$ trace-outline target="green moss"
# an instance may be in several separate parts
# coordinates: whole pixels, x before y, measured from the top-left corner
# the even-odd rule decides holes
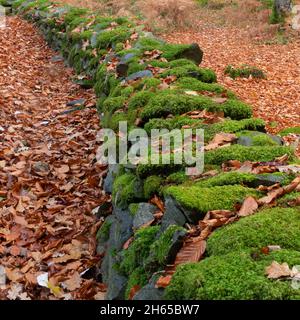
[[[269,135],[264,133],[253,131],[244,130],[240,132],[236,135],[239,137],[243,136],[251,138],[251,146],[278,146],[279,144]]]
[[[179,171],[171,174],[167,177],[165,182],[168,184],[182,184],[187,181],[189,180],[189,176],[183,171]]]
[[[140,62],[140,60],[135,58],[134,59],[134,60],[129,63],[128,66],[127,74],[130,75],[140,71],[146,70],[145,69],[147,65],[144,63]]]
[[[265,129],[265,123],[262,119],[252,118],[248,118],[250,119],[234,120],[227,120],[208,126],[204,127],[205,135],[205,141],[209,141],[218,133],[235,133],[239,132],[243,130],[249,130],[264,131]]]
[[[114,88],[110,94],[111,97],[117,97],[119,96],[128,97],[126,98],[130,97],[133,92],[134,92],[134,88],[131,86],[124,86],[124,84],[120,83]]]
[[[177,115],[193,110],[201,110],[209,108],[213,108],[214,104],[210,98],[204,97],[197,97],[185,95],[178,95],[174,92],[175,93],[171,93],[167,92],[161,92],[153,97],[146,106],[142,112],[141,116],[143,120],[148,120],[152,118],[156,118],[165,117],[170,114]]]
[[[227,66],[225,70],[225,74],[229,75],[231,78],[235,79],[238,77],[244,78],[248,78],[251,76],[254,78],[266,79],[266,76],[263,71],[255,67],[245,65],[240,68],[235,68],[230,65],[228,66]]]
[[[120,96],[119,97],[115,97],[106,99],[104,103],[103,104],[103,111],[105,112],[109,112],[113,113],[115,111],[123,108],[125,104],[126,100],[126,97]]]
[[[129,299],[130,292],[133,287],[136,286],[142,287],[146,285],[148,281],[147,275],[142,267],[138,267],[140,268],[136,268],[129,276],[125,292],[125,298],[128,299]]]
[[[206,187],[223,186],[227,185],[244,184],[248,185],[256,179],[256,175],[253,174],[243,173],[232,171],[234,172],[223,173],[205,180],[201,180],[201,181],[195,183],[196,186],[201,187]]]
[[[191,77],[182,77],[177,80],[174,84],[180,88],[188,90],[197,91],[201,92],[204,91],[213,92],[220,95],[226,94],[228,98],[235,98],[235,94],[229,90],[218,84],[214,83],[207,83],[203,82]]]
[[[290,193],[289,193],[285,195],[277,200],[277,204],[280,205],[288,206],[291,201],[293,203],[295,200],[300,199],[300,192],[295,191]]]
[[[151,244],[154,242],[156,235],[159,229],[159,226],[149,227],[143,228],[138,230],[134,236],[134,240],[127,250],[123,250],[123,259],[120,265],[120,269],[124,274],[129,275],[137,268],[143,266],[148,256],[149,256]]]
[[[152,129],[166,129],[170,131],[174,129],[180,129],[184,126],[188,126],[194,128],[202,128],[201,123],[202,125],[202,120],[192,119],[188,117],[176,116],[169,119],[156,119],[158,118],[151,119],[145,124],[144,129],[150,134]]]
[[[139,83],[136,85],[135,89],[138,90],[145,90],[156,89],[161,83],[161,81],[159,79],[155,78],[142,78]]]
[[[149,91],[142,91],[138,92],[131,97],[128,103],[128,108],[129,110],[133,110],[144,107],[149,101],[151,98],[155,96],[155,95],[153,92]]]
[[[166,78],[164,77],[171,76],[175,76],[178,78],[187,77],[191,77],[199,80],[205,83],[213,83],[217,81],[217,79],[216,75],[213,70],[203,68],[199,68],[199,67],[191,63],[191,64],[182,65],[177,67],[172,68],[161,73],[161,77]]]
[[[153,271],[159,270],[163,268],[168,264],[173,262],[172,259],[176,257],[172,256],[172,246],[174,243],[174,237],[180,232],[183,236],[186,232],[185,229],[176,225],[171,225],[162,234],[150,247],[150,254],[146,262],[146,269]]]
[[[96,240],[97,238],[97,241],[105,242],[106,241],[109,239],[110,228],[111,226],[111,222],[108,222],[106,219],[103,224],[101,226],[97,233]]]
[[[158,93],[153,97],[145,107],[141,114],[142,119],[146,121],[152,118],[156,118],[165,117],[171,114],[174,115],[178,115],[194,110],[201,110],[206,109],[209,111],[223,111],[226,117],[230,117],[233,119],[239,119],[250,118],[252,114],[251,108],[248,105],[236,100],[229,100],[222,104],[215,103],[211,98],[204,96],[193,96],[185,94],[181,94],[175,91],[169,90],[165,90]]]
[[[277,252],[273,252],[268,255],[262,255],[256,260],[252,259],[250,252],[233,252],[224,256],[213,256],[203,260],[202,262],[193,264],[186,264],[178,268],[165,292],[165,298],[173,300],[277,300],[300,299],[299,290],[294,290],[291,285],[291,281],[279,281],[268,279],[265,273],[265,269],[274,261],[281,263],[286,262],[291,267],[300,263],[300,253],[296,251],[281,250]]]
[[[165,195],[169,195],[175,198],[184,208],[195,211],[201,215],[205,215],[208,211],[215,210],[233,210],[235,205],[241,202],[248,196],[253,196],[257,197],[261,194],[254,189],[252,189],[237,185],[231,186],[231,185],[211,187],[212,188],[202,188],[196,185],[188,186],[171,186],[165,189]]]
[[[148,177],[147,177],[144,183],[144,194],[146,199],[150,199],[153,195],[159,193],[160,188],[163,181],[163,180],[161,177],[157,176],[150,176]]]
[[[112,129],[113,130],[117,132],[118,132],[119,128],[119,123],[122,121],[128,121],[127,114],[123,112],[118,112],[111,115],[109,114],[111,113],[105,114],[105,117],[102,122],[103,123],[103,127]]]
[[[143,200],[143,190],[141,181],[133,174],[131,173],[126,173],[116,178],[113,185],[113,189],[112,196],[114,203],[122,207],[125,207],[136,200]]]
[[[97,47],[100,48],[107,48],[117,43],[124,42],[128,39],[129,39],[131,34],[130,30],[126,27],[121,26],[111,30],[105,30],[98,35],[97,38]]]
[[[285,136],[291,134],[293,134],[300,135],[300,127],[289,127],[291,128],[287,128],[279,132],[280,137],[281,136]]]
[[[238,160],[242,162],[246,161],[265,162],[272,161],[276,158],[288,154],[291,160],[294,157],[293,152],[289,147],[273,146],[260,146],[246,147],[238,145],[232,145],[232,146],[221,148],[211,151],[205,153],[205,163],[209,164],[213,164],[220,165],[225,162],[231,160]]]
[[[139,207],[139,203],[131,203],[128,208],[129,208],[129,211],[132,216],[136,216],[135,215],[137,212]]]
[[[300,251],[300,209],[278,208],[267,209],[255,214],[255,215],[244,218],[237,222],[217,230],[209,237],[207,250],[210,255],[222,255],[234,251],[241,250],[246,248],[259,249],[269,245],[278,245],[284,249],[291,249]]]

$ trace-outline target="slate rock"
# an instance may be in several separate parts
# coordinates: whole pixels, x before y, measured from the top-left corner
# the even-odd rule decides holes
[[[165,207],[166,209],[161,222],[161,228],[160,232],[162,232],[166,230],[170,225],[175,225],[184,226],[184,224],[188,222],[183,210],[180,207],[175,199],[171,197],[166,197],[165,202]]]
[[[74,107],[83,106],[85,104],[86,100],[87,99],[81,98],[79,99],[77,99],[69,102],[65,105]]]
[[[265,175],[259,174],[255,176],[255,180],[250,183],[249,182],[249,187],[256,188],[260,186],[261,185],[266,186],[268,187],[278,183],[282,183],[284,179],[284,176],[280,176],[272,174],[267,174]]]
[[[137,211],[133,219],[133,228],[135,229],[139,229],[140,227],[153,220],[153,215],[156,211],[157,208],[153,205],[148,203],[139,203],[139,206]]]
[[[203,57],[203,52],[197,43],[194,43],[190,45],[190,47],[181,52],[180,56],[181,58],[185,58],[194,61],[197,65],[201,64]]]
[[[154,301],[163,300],[164,290],[166,289],[162,288],[156,288],[155,285],[160,275],[155,274],[155,275],[152,276],[148,284],[146,285],[137,292],[133,298],[133,300],[149,300]]]
[[[108,172],[106,177],[104,181],[103,188],[106,193],[112,193],[113,185],[115,178],[118,174],[120,169],[120,165],[118,164],[110,164],[108,168]]]
[[[142,70],[144,71],[140,71],[132,74],[126,78],[126,81],[139,80],[137,79],[145,78],[149,78],[153,77],[153,75],[151,71],[149,70]]]

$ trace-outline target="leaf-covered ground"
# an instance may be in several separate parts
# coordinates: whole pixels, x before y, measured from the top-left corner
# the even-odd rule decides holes
[[[283,128],[300,125],[300,40],[296,38],[286,44],[258,44],[256,39],[249,37],[249,31],[246,29],[223,27],[215,27],[211,26],[202,26],[201,31],[197,32],[192,31],[188,32],[181,32],[165,35],[164,38],[173,43],[189,43],[194,42],[198,43],[205,53],[204,60],[202,66],[211,68],[217,72],[219,82],[235,92],[242,100],[247,102],[253,106],[255,116],[262,118],[267,122],[269,131],[276,133]],[[223,73],[227,65],[239,66],[244,64],[255,66],[263,70],[267,76],[265,80],[238,78],[234,81]]]
[[[7,278],[6,285],[0,288],[0,299],[55,299],[59,298],[72,299],[101,298],[105,289],[103,285],[95,280],[94,267],[100,259],[96,255],[96,234],[99,223],[90,211],[105,200],[98,186],[104,170],[95,163],[95,152],[97,147],[96,134],[99,127],[99,119],[94,106],[94,92],[81,89],[72,82],[72,70],[67,68],[58,60],[32,25],[15,17],[9,17],[7,29],[0,29],[0,200],[0,259],[1,270],[5,269]],[[79,98],[86,98],[85,109],[69,113],[62,113],[72,108],[65,104]]]

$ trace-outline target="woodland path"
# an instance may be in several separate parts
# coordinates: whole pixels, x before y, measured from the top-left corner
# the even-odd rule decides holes
[[[0,289],[0,299],[55,299],[59,298],[70,299],[103,299],[104,286],[95,280],[94,269],[100,258],[96,256],[96,234],[99,224],[91,211],[105,200],[99,187],[101,176],[105,171],[95,162],[95,154],[97,147],[96,134],[99,129],[99,120],[95,107],[95,98],[92,90],[84,90],[72,82],[73,72],[57,59],[56,53],[49,49],[35,27],[17,17],[8,17],[8,27],[0,31],[0,198],[0,265],[5,268],[7,278],[6,285]],[[62,113],[70,108],[65,104],[79,98],[86,99],[84,110],[68,113]],[[41,274],[49,280],[48,288],[36,284]],[[80,273],[87,271],[85,275],[80,278]]]

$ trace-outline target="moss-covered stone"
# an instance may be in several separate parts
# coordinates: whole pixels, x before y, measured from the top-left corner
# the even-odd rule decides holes
[[[106,99],[103,104],[103,111],[106,112],[110,112],[111,114],[115,111],[123,108],[125,104],[126,100],[126,97],[120,96],[119,97],[115,97]]]
[[[163,181],[162,177],[158,176],[148,176],[144,182],[144,194],[146,199],[150,199],[154,194],[158,194]]]
[[[182,184],[190,179],[188,175],[186,175],[185,171],[178,171],[180,172],[175,172],[169,175],[165,180],[166,184]]]
[[[153,92],[149,91],[145,90],[147,91],[142,91],[138,92],[131,97],[128,103],[128,109],[131,110],[136,110],[136,109],[144,107],[155,94]]]
[[[289,128],[283,129],[283,130],[279,132],[280,137],[281,136],[285,136],[291,134],[293,134],[300,135],[300,127],[291,127]]]
[[[246,147],[238,145],[233,145],[231,146],[222,148],[211,151],[205,153],[205,163],[210,164],[215,164],[220,165],[225,162],[231,160],[238,160],[242,162],[246,161],[263,162],[273,161],[276,158],[288,154],[292,160],[294,156],[292,149],[288,147],[274,146],[262,146]]]
[[[177,86],[182,89],[190,90],[200,92],[206,91],[209,92],[213,92],[217,94],[222,95],[224,94],[228,96],[227,97],[235,99],[235,94],[229,90],[218,84],[214,83],[207,83],[203,82],[191,77],[180,77],[173,85]]]
[[[219,186],[208,188],[202,188],[196,185],[188,186],[183,185],[181,186],[171,186],[165,189],[165,195],[169,195],[176,199],[177,202],[187,210],[195,211],[199,217],[204,216],[208,211],[215,210],[234,210],[235,205],[242,202],[247,196],[259,197],[260,193],[253,189],[244,187],[239,185],[235,185]]]
[[[300,250],[300,212],[299,208],[292,209],[276,207],[278,208],[267,209],[257,213],[252,216],[244,218],[237,222],[231,225],[229,225],[215,231],[208,240],[208,245],[207,250],[210,255],[220,255],[228,253],[232,251],[244,250],[246,248],[259,249],[269,245],[279,245],[281,248],[286,249]]]
[[[176,256],[176,254],[182,245],[183,238],[186,233],[185,229],[179,226],[175,225],[170,225],[160,236],[150,247],[150,254],[145,263],[146,265],[146,269],[151,273],[155,271],[163,269],[166,265],[172,263]]]
[[[177,78],[190,77],[194,78],[205,83],[213,83],[217,81],[216,74],[210,69],[200,68],[193,64],[187,64],[172,68],[161,73],[161,77],[166,78],[164,77],[171,76],[176,76]]]
[[[133,287],[136,286],[142,287],[148,283],[148,278],[143,267],[138,267],[130,274],[128,280],[125,292],[125,298],[128,299],[129,299],[130,292]]]
[[[104,222],[101,226],[97,233],[97,235],[96,237],[98,242],[104,242],[108,240],[109,238],[110,226],[111,228],[111,222],[108,221],[104,221]]]
[[[246,65],[239,68],[234,68],[234,67],[230,65],[228,66],[227,66],[225,70],[225,74],[229,75],[231,78],[235,79],[239,77],[244,78],[249,78],[250,76],[254,78],[265,79],[266,77],[265,73],[263,71],[256,67]]]
[[[233,252],[227,255],[221,256],[213,256],[206,259],[199,263],[181,265],[177,270],[165,292],[165,298],[173,300],[287,300],[300,298],[299,291],[292,288],[291,281],[281,281],[268,279],[265,273],[265,269],[274,261],[281,263],[288,263],[290,267],[300,264],[300,253],[296,251],[281,250],[276,252],[272,252],[268,255],[260,255],[255,259],[252,258],[251,252],[247,251],[241,252]]]
[[[126,173],[116,178],[114,182],[112,195],[113,201],[117,206],[123,207],[127,207],[130,203],[135,202],[135,200],[143,200],[144,196],[143,195],[143,188],[142,183],[138,178],[137,176],[131,173]]]
[[[123,258],[120,264],[120,269],[124,274],[129,275],[137,268],[144,266],[144,264],[150,252],[150,248],[154,241],[160,226],[154,226],[150,227],[139,229],[134,236],[134,240],[127,250],[123,250]]]

